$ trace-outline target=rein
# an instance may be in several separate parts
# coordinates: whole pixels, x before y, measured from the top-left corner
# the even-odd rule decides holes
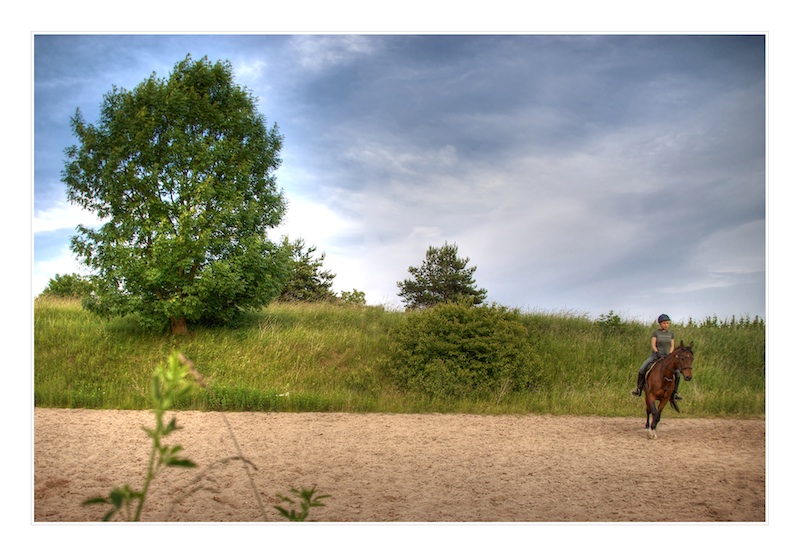
[[[688,370],[691,371],[692,369],[692,365],[682,366],[682,358],[677,355],[683,351],[690,351],[685,348],[679,348],[670,354],[669,354],[666,359],[675,358],[678,363],[670,368],[666,366],[667,361],[664,362],[665,370],[670,370],[674,375],[677,370],[677,374],[683,375],[684,371]],[[667,380],[671,381],[671,379],[664,377]]]
[[[669,382],[673,382],[675,373],[682,375],[687,370],[692,371],[692,366],[690,365],[683,367],[681,359],[678,354],[683,351],[689,351],[684,348],[679,348],[663,358],[664,372],[669,371],[673,376],[669,377],[665,375],[661,375],[663,379]],[[648,371],[648,375],[658,362],[657,360],[650,368]],[[673,359],[678,361],[675,363]]]

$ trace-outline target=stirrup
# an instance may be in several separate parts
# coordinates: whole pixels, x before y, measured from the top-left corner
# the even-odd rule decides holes
[[[630,393],[634,396],[641,396],[642,390],[643,389],[637,388],[635,390]]]
[[[683,400],[683,397],[681,396],[676,392],[674,394],[673,392],[672,399],[675,400]]]

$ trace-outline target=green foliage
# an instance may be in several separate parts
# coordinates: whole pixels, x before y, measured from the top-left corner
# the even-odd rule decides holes
[[[690,318],[687,325],[690,328],[694,327],[731,328],[744,328],[765,329],[765,321],[757,315],[752,319],[748,316],[740,316],[737,320],[736,316],[721,319],[715,315],[713,316],[707,316],[704,320],[697,323]]]
[[[275,182],[282,139],[275,126],[268,129],[251,93],[233,83],[231,64],[225,62],[193,61],[188,55],[165,80],[152,75],[131,91],[115,87],[105,95],[97,124],[86,123],[78,109],[71,123],[80,145],[68,147],[62,178],[70,201],[97,215],[104,223],[95,229],[79,226],[71,248],[84,264],[95,271],[92,280],[93,292],[84,306],[99,314],[111,317],[135,314],[145,326],[160,328],[171,322],[173,332],[184,333],[188,323],[227,322],[246,308],[259,308],[279,295],[288,276],[289,263],[284,251],[266,239],[266,230],[281,223],[286,203]]]
[[[290,510],[281,506],[274,506],[283,517],[292,522],[302,522],[307,521],[311,507],[323,507],[326,505],[320,501],[331,496],[327,495],[320,495],[316,493],[316,485],[310,489],[305,488],[297,489],[292,488],[291,492],[297,500],[280,494],[276,494],[281,501],[289,504]],[[299,512],[294,508],[298,503],[300,507]]]
[[[521,321],[519,313],[497,305],[475,307],[468,303],[442,303],[432,308],[410,314],[404,323],[395,332],[392,359],[392,374],[400,387],[416,390],[432,397],[455,398],[461,397],[499,400],[509,393],[531,388],[535,381],[535,369],[527,330]]]
[[[616,314],[612,310],[607,314],[601,315],[597,322],[600,327],[605,330],[618,330],[622,325],[622,320],[620,316]]]
[[[342,302],[353,305],[364,306],[366,305],[366,297],[364,292],[354,289],[350,292],[344,291],[340,292],[339,298]]]
[[[475,305],[482,304],[488,294],[486,289],[476,289],[473,275],[477,267],[467,267],[470,258],[459,258],[457,245],[445,243],[444,246],[438,248],[430,246],[426,253],[426,258],[420,267],[411,266],[407,269],[413,278],[397,282],[400,291],[399,295],[408,309],[414,309],[431,307],[439,303],[466,300]]]
[[[73,273],[71,274],[61,275],[57,274],[49,280],[47,287],[42,291],[41,295],[68,298],[83,298],[90,294],[92,290],[92,285],[88,278]]]
[[[513,313],[507,317],[525,327],[525,335],[510,326],[508,342],[519,341],[527,345],[524,366],[533,373],[532,388],[478,395],[465,389],[464,397],[435,398],[416,389],[400,388],[393,375],[406,365],[394,352],[399,333],[425,311],[387,311],[380,307],[348,305],[341,303],[277,303],[251,314],[237,329],[199,326],[186,336],[171,336],[149,332],[130,316],[106,320],[82,309],[76,300],[41,296],[34,301],[34,402],[37,407],[144,409],[149,408],[150,371],[173,349],[192,356],[208,382],[208,389],[194,389],[176,402],[176,409],[228,411],[326,411],[416,413],[538,413],[643,417],[643,401],[630,395],[639,365],[649,356],[649,337],[655,325],[623,320],[609,331],[585,315],[565,313]],[[766,336],[764,327],[691,326],[673,323],[676,340],[695,344],[694,380],[681,383],[682,413],[671,417],[764,417],[766,396]],[[441,339],[443,344],[459,345],[457,339]],[[506,348],[513,352],[524,348],[512,345]]]
[[[167,367],[158,366],[152,377],[151,396],[155,418],[155,428],[144,427],[144,431],[151,440],[151,450],[145,474],[143,487],[139,490],[132,489],[128,484],[112,489],[108,497],[97,497],[86,500],[83,504],[109,504],[113,507],[104,515],[103,521],[108,521],[120,512],[125,521],[139,521],[150,485],[163,467],[196,467],[192,461],[181,457],[182,446],[178,445],[167,445],[163,440],[178,428],[175,416],[165,423],[165,412],[174,408],[176,400],[187,393],[192,386],[186,379],[191,367],[181,355],[174,353],[169,357]]]
[[[336,298],[332,288],[333,281],[336,275],[329,271],[321,269],[324,262],[325,252],[316,259],[313,255],[316,250],[316,245],[306,248],[304,240],[300,239],[290,242],[286,236],[283,240],[283,248],[291,254],[291,271],[289,279],[280,296],[280,300],[285,302],[300,301],[312,302],[317,301],[330,301]]]

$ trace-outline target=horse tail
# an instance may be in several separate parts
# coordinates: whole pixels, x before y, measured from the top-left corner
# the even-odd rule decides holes
[[[670,401],[670,403],[672,407],[675,411],[679,413],[680,411],[680,410],[675,400],[671,398]]]

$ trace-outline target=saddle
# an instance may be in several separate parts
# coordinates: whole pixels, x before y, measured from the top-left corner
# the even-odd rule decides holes
[[[646,372],[645,375],[645,380],[648,378],[650,373],[657,363],[667,358],[667,356],[661,355],[659,355],[653,363],[648,367]],[[664,380],[671,381],[673,380],[671,379],[667,379],[669,378],[664,377]]]

